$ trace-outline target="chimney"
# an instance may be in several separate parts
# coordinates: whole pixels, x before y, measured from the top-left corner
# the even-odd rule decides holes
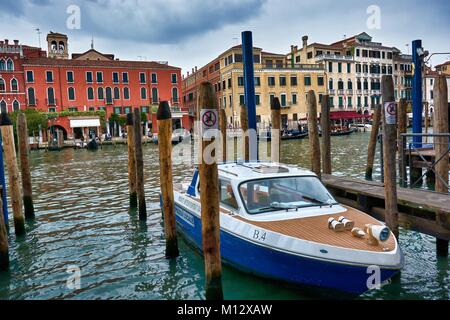
[[[195,73],[195,69],[193,67],[191,71],[192,71],[192,75],[193,74]]]
[[[16,46],[19,45],[19,40],[14,40],[14,43]]]
[[[9,44],[9,40],[7,39],[5,39],[5,44],[8,45]]]
[[[195,72],[197,72],[197,66],[195,66]]]
[[[305,35],[305,36],[302,37],[302,40],[303,48],[307,47],[308,38],[309,37]]]
[[[190,75],[190,73],[191,72],[187,71],[187,77],[191,76]]]

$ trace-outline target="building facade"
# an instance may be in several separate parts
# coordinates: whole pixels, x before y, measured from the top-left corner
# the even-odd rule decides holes
[[[97,51],[93,47],[85,53],[74,53],[69,60],[67,36],[51,32],[47,37],[48,41],[49,54],[37,48],[19,46],[17,41],[13,46],[4,40],[0,57],[0,102],[8,112],[31,108],[44,112],[59,114],[64,111],[81,113],[92,111],[105,111],[107,120],[114,114],[123,117],[135,108],[141,108],[142,112],[149,114],[155,111],[159,101],[164,100],[170,101],[175,117],[179,118],[179,127],[188,124],[186,116],[181,107],[181,69],[161,62],[133,61],[122,61],[116,58],[111,54],[103,54]],[[55,125],[64,132],[65,137],[69,139],[74,135],[70,122],[70,117],[63,117],[52,121],[51,125]]]
[[[255,47],[253,51],[254,57],[256,113],[258,123],[263,126],[268,126],[270,122],[270,105],[273,98],[278,97],[282,107],[282,125],[295,125],[301,119],[306,117],[306,95],[309,90],[314,90],[319,101],[326,90],[323,66],[318,64],[288,64],[284,54],[280,54],[265,52],[260,48]],[[195,114],[196,94],[199,84],[205,81],[211,82],[214,87],[219,107],[226,111],[228,126],[240,127],[240,109],[244,102],[244,88],[243,67],[242,46],[236,46],[227,50],[202,68],[198,69],[194,68],[183,80],[184,98],[189,109]]]

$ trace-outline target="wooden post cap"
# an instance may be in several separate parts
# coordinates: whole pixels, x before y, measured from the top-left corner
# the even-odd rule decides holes
[[[4,126],[13,125],[11,120],[7,113],[5,112],[4,114],[2,111],[0,118],[0,126]]]
[[[127,114],[126,125],[129,126],[133,126],[134,124],[134,115],[133,113],[129,113]]]
[[[271,110],[281,110],[281,105],[278,97],[274,97],[271,103]]]
[[[166,101],[161,101],[158,108],[157,113],[157,120],[164,120],[171,119],[171,113],[169,103]]]

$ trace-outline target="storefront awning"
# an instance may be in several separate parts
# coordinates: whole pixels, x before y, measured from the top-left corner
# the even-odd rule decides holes
[[[96,127],[100,127],[100,119],[96,118],[87,119],[85,118],[83,119],[70,119],[70,127],[73,128],[83,128]]]
[[[359,114],[358,112],[352,111],[338,111],[336,112],[331,112],[330,115],[330,119],[333,120],[339,120],[341,119],[345,120],[352,119],[371,118],[371,115],[369,114]]]

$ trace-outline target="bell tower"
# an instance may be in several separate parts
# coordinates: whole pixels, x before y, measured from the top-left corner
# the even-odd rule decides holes
[[[48,57],[52,58],[61,59],[68,59],[69,56],[68,51],[68,39],[67,35],[51,32],[47,35],[48,51]]]

